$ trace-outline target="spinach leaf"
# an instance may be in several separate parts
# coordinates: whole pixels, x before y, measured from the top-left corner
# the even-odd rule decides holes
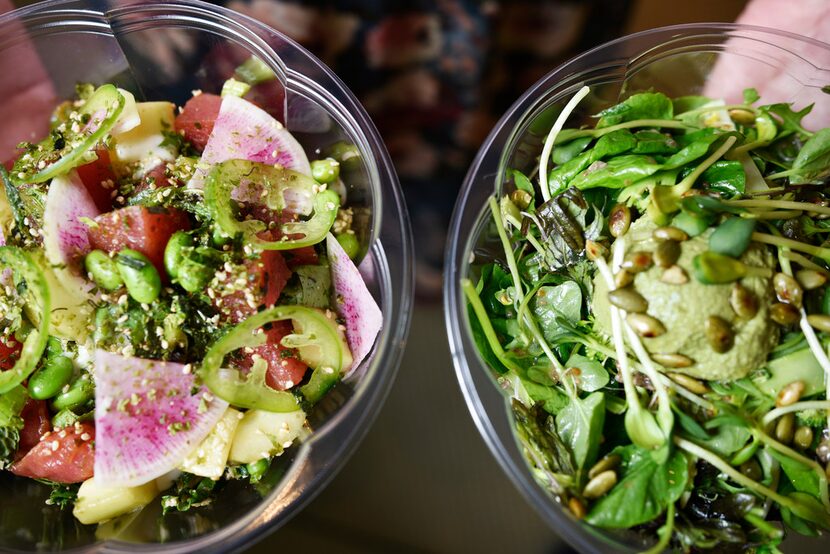
[[[722,457],[729,457],[743,447],[751,437],[751,432],[746,427],[730,423],[725,423],[718,426],[716,432],[706,440],[705,445],[706,447]],[[711,420],[703,427],[710,428],[713,420]]]
[[[745,192],[746,184],[746,175],[741,162],[736,161],[718,160],[703,172],[700,178],[707,188],[721,193],[726,198],[732,198]]]
[[[511,172],[516,188],[523,191],[527,192],[533,196],[535,195],[535,191],[533,185],[529,179],[526,175],[519,171],[514,169]]]
[[[604,135],[598,139],[596,144],[591,152],[591,163],[601,159],[621,154],[632,149],[637,145],[637,141],[633,134],[627,129],[621,129]]]
[[[679,451],[674,451],[664,465],[656,463],[650,451],[631,445],[617,448],[613,452],[622,456],[622,478],[610,492],[593,505],[585,521],[592,525],[605,528],[627,528],[652,521],[663,513],[670,503],[674,503],[684,492],[689,477],[686,457]]]
[[[557,286],[544,286],[539,289],[531,303],[531,307],[546,340],[553,343],[568,331],[560,323],[560,317],[571,323],[577,323],[581,320],[582,298],[582,292],[578,284],[572,281],[567,281]]]
[[[600,187],[615,189],[627,187],[642,179],[652,175],[665,167],[650,156],[629,154],[615,157],[605,162],[597,161],[580,173],[571,181],[570,186],[582,190]]]
[[[563,442],[568,445],[573,455],[577,468],[590,467],[596,460],[601,438],[605,413],[605,395],[601,392],[596,392],[591,394],[583,400],[578,397],[573,397],[568,404],[556,415],[556,429]]]
[[[678,422],[682,430],[690,437],[702,441],[708,441],[710,437],[707,431],[690,415],[673,403],[672,406]]]
[[[610,380],[608,372],[599,361],[577,354],[572,354],[566,364],[567,369],[574,368],[578,370],[578,374],[574,374],[574,381],[579,389],[588,392],[594,392],[606,386]]]
[[[779,462],[783,471],[792,484],[795,490],[812,495],[816,497],[820,496],[820,486],[817,474],[813,469],[797,460],[767,447],[765,451]]]
[[[584,151],[586,147],[590,144],[593,138],[589,136],[577,138],[564,144],[557,144],[553,150],[552,159],[555,164],[561,165],[566,163]]]
[[[673,119],[673,103],[665,94],[648,92],[633,95],[622,102],[599,113],[600,119],[595,128],[601,128],[639,119]]]
[[[712,99],[704,96],[691,95],[687,96],[684,96],[673,99],[673,109],[675,114],[680,114],[700,108],[713,101]]]
[[[552,170],[548,176],[548,185],[551,195],[556,195],[567,189],[571,180],[590,165],[592,161],[592,155],[591,150],[580,154]]]
[[[648,154],[652,155],[657,154],[674,154],[678,149],[678,142],[669,134],[651,130],[642,130],[633,134],[637,142],[636,146],[633,148],[632,153],[637,154]]]
[[[813,135],[802,147],[792,166],[791,184],[819,183],[825,178],[830,176],[830,128],[824,128]]]

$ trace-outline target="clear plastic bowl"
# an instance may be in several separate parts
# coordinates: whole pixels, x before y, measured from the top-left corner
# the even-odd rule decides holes
[[[820,88],[830,82],[830,45],[788,33],[770,29],[729,24],[695,24],[662,28],[639,33],[606,43],[562,65],[533,85],[503,116],[480,149],[466,177],[451,222],[445,261],[444,299],[446,324],[457,377],[471,414],[483,438],[505,472],[553,530],[581,552],[630,552],[643,550],[644,543],[629,533],[608,534],[579,522],[534,480],[514,435],[508,399],[498,387],[488,366],[480,356],[471,335],[466,302],[459,284],[462,278],[478,279],[475,261],[504,258],[488,229],[491,216],[486,204],[488,197],[503,190],[506,168],[516,168],[527,173],[536,162],[546,133],[566,102],[582,85],[589,85],[592,91],[568,120],[568,127],[590,122],[588,117],[636,92],[652,89],[673,97],[703,93],[707,77],[717,71],[725,80],[705,91],[712,97],[724,93],[729,101],[739,101],[742,88],[756,86],[761,91],[763,103],[794,102],[799,107],[819,100],[826,105],[830,99]],[[780,72],[784,77],[774,91],[763,92],[771,74]]]
[[[0,61],[19,67],[17,76],[5,75],[0,90],[0,102],[8,102],[14,86],[41,74],[50,77],[57,95],[37,104],[36,113],[9,114],[0,135],[24,127],[43,134],[56,101],[73,96],[76,82],[114,82],[131,91],[141,100],[172,100],[181,106],[194,89],[217,93],[237,65],[254,54],[275,71],[280,85],[273,92],[286,116],[286,125],[310,153],[344,140],[357,145],[361,157],[343,174],[366,256],[360,267],[383,312],[384,324],[370,357],[344,382],[338,385],[308,415],[314,431],[309,441],[284,453],[258,490],[232,482],[222,489],[216,501],[208,506],[161,517],[160,502],[154,502],[131,521],[99,528],[79,524],[69,512],[45,505],[49,488],[32,481],[15,478],[6,472],[0,473],[0,551],[191,552],[234,551],[252,543],[286,522],[323,489],[354,450],[379,412],[397,371],[409,325],[413,296],[413,263],[411,230],[396,175],[380,136],[357,100],[328,68],[296,43],[257,21],[211,4],[187,0],[104,7],[102,2],[61,0],[41,3],[0,16]],[[33,50],[43,62],[44,70],[31,63]]]

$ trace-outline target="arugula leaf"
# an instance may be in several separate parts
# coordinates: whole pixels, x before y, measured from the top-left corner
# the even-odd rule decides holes
[[[785,103],[777,103],[768,105],[760,106],[758,109],[764,113],[774,115],[779,124],[781,130],[779,137],[791,133],[795,133],[809,136],[811,133],[804,128],[801,124],[802,119],[811,112],[813,108],[813,103],[798,111],[793,110],[791,104]]]
[[[650,452],[632,445],[614,449],[613,453],[620,455],[623,459],[621,469],[623,477],[612,490],[593,505],[585,520],[589,524],[605,528],[627,528],[649,522],[660,516],[670,504],[678,500],[684,491],[689,477],[687,460],[681,451],[674,451],[664,465],[656,463]]]
[[[830,176],[830,128],[824,128],[813,135],[802,147],[793,163],[790,179],[791,184],[819,183],[825,178]]]
[[[602,434],[605,412],[605,395],[601,392],[596,392],[591,394],[583,400],[575,396],[570,401],[556,416],[556,428],[561,438],[570,449],[573,454],[575,462],[578,468],[590,467],[596,461]]]
[[[595,128],[601,128],[639,119],[673,119],[673,105],[671,99],[661,93],[646,92],[633,95],[622,102],[599,113],[600,119]]]
[[[750,105],[759,100],[760,96],[756,88],[747,88],[743,90],[743,99],[745,104]]]

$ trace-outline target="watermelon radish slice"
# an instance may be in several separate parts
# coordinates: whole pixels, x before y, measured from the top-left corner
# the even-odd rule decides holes
[[[337,301],[336,308],[339,315],[345,319],[346,335],[354,361],[349,369],[343,375],[347,375],[356,368],[371,350],[376,337],[382,327],[382,313],[366,285],[358,269],[334,236],[329,232],[326,243],[328,256],[331,267],[332,280]]]
[[[310,164],[302,147],[283,125],[263,110],[251,103],[238,97],[228,96],[223,98],[219,113],[202,155],[198,169],[188,184],[189,188],[202,189],[206,173],[205,166],[212,165],[234,159],[240,159],[272,165],[279,165],[306,175],[311,176]]]
[[[43,231],[44,248],[48,261],[54,266],[67,267],[80,275],[80,261],[91,249],[88,237],[88,227],[84,222],[85,218],[90,220],[100,214],[93,199],[82,182],[76,171],[72,170],[67,174],[53,178],[49,188],[45,204]]]
[[[229,403],[212,396],[205,386],[196,386],[195,374],[186,366],[176,363],[125,357],[97,349],[94,357],[96,438],[94,475],[97,483],[110,487],[125,487],[141,485],[159,477],[176,468],[211,431],[225,412]]]

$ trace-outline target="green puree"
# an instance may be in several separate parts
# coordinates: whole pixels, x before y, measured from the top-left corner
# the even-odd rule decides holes
[[[708,250],[710,231],[681,243],[681,254],[677,263],[689,276],[688,282],[679,285],[660,282],[663,269],[655,266],[636,275],[633,286],[648,302],[648,314],[662,322],[667,333],[654,338],[644,338],[643,342],[649,353],[680,353],[694,360],[694,364],[686,368],[671,369],[697,378],[711,380],[735,380],[764,365],[769,353],[778,342],[779,328],[769,319],[769,307],[775,300],[770,278],[746,277],[739,282],[757,296],[759,309],[752,319],[742,319],[735,314],[729,300],[733,284],[705,285],[693,278],[692,261],[695,256]],[[706,318],[717,315],[730,323],[735,333],[735,345],[723,354],[714,351],[707,341],[704,329]],[[633,251],[654,251],[658,243],[651,237],[655,225],[644,216],[634,223],[626,237],[626,253]],[[611,333],[608,287],[600,275],[594,278],[595,290],[592,307],[598,329],[607,335]],[[774,259],[771,253],[761,245],[753,244],[740,259],[749,266],[774,268]]]

